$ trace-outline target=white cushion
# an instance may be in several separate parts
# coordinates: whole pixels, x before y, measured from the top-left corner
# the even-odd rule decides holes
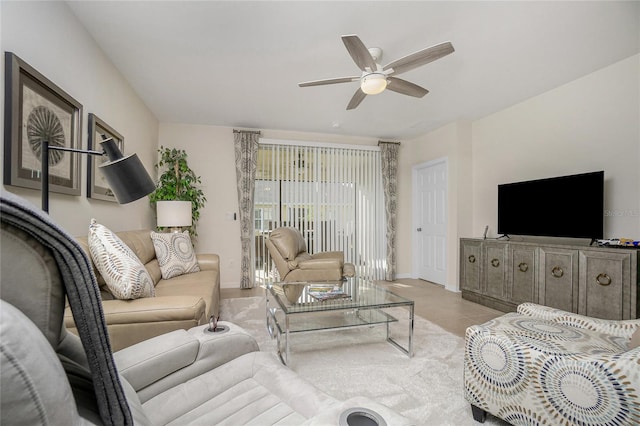
[[[155,297],[154,283],[151,277],[139,259],[127,245],[109,229],[92,219],[89,229],[88,243],[91,256],[96,267],[104,279],[113,296],[119,299],[135,299],[145,297]]]
[[[181,233],[159,233],[151,231],[151,236],[163,279],[169,279],[181,275],[200,271],[200,269],[188,231]]]
[[[0,356],[1,390],[0,424],[14,424],[33,425],[37,424],[64,425],[79,424],[78,412],[67,377],[58,357],[39,329],[20,310],[0,299]]]

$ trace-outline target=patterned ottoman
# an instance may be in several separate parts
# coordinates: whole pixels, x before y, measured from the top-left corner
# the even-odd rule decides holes
[[[510,313],[481,325],[468,327],[465,339],[464,376],[465,398],[470,402],[475,420],[483,423],[488,412],[514,425],[554,424],[605,425],[640,425],[640,349],[636,341],[640,333],[640,320],[612,321],[591,318],[531,303],[518,306],[518,313]]]

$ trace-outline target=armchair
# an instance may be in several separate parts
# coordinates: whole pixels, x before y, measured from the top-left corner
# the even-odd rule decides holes
[[[488,412],[514,425],[547,424],[616,425],[640,425],[640,403],[638,395],[640,386],[640,320],[612,321],[592,318],[531,303],[518,305],[517,313],[509,313],[484,324],[468,327],[465,338],[464,379],[465,398],[470,402],[475,420],[483,423]]]
[[[346,276],[350,277],[355,275],[355,267],[349,263],[344,263],[344,253],[335,251],[331,252],[323,252],[312,255],[308,253],[304,238],[297,229],[289,227],[282,227],[273,230],[266,241],[266,245],[278,271],[281,281],[291,282],[298,281],[337,281]]]
[[[128,425],[207,424],[315,425],[326,424],[342,425],[343,413],[350,410],[372,410],[390,425],[409,425],[409,421],[386,407],[369,400],[356,398],[341,402],[323,393],[278,362],[274,354],[259,351],[255,340],[240,328],[230,323],[219,323],[226,331],[216,333],[208,331],[208,325],[164,334],[112,353],[107,329],[101,308],[99,289],[89,259],[75,240],[59,228],[45,215],[15,196],[2,191],[0,206],[0,259],[2,271],[0,291],[0,424]],[[78,336],[67,331],[64,324],[65,293],[78,329]]]

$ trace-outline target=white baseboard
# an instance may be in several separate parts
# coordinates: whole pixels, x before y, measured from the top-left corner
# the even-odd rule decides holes
[[[396,279],[420,279],[410,273],[402,273],[400,274],[396,274]],[[439,284],[437,285],[442,285],[445,290],[455,293],[460,293],[461,291],[457,288],[453,287],[453,288],[446,285]]]
[[[415,278],[409,273],[403,273],[401,274],[396,274],[395,278],[398,279],[410,279]]]

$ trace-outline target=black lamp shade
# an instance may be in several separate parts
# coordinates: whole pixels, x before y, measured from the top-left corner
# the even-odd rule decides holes
[[[149,194],[155,190],[155,185],[145,169],[137,154],[131,154],[131,155],[107,162],[99,166],[109,186],[113,192],[119,204],[125,204],[139,199]]]
[[[109,158],[109,161],[104,163],[99,166],[116,199],[119,204],[125,204],[139,199],[149,194],[155,190],[155,185],[141,162],[135,153],[124,157],[118,148],[112,137],[101,142],[102,148]]]

